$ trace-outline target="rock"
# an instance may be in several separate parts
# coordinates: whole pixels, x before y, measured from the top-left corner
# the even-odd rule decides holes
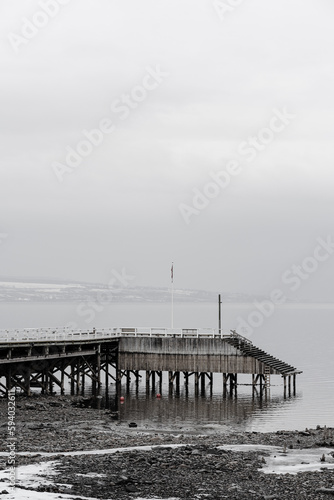
[[[139,491],[135,486],[130,485],[126,484],[128,485],[125,485],[125,490],[130,493],[135,493]]]
[[[45,404],[41,402],[36,402],[36,406],[38,406],[39,410],[46,411],[47,411],[47,408]]]
[[[117,480],[116,485],[125,484],[131,481],[131,479],[129,477],[125,476],[120,476],[118,482]]]
[[[242,489],[239,485],[233,484],[232,483],[231,487],[228,488],[228,491],[232,492],[235,491],[241,491]]]
[[[25,409],[28,410],[33,410],[37,409],[35,404],[31,404],[27,403],[25,405]]]
[[[64,494],[69,494],[73,493],[72,489],[69,487],[59,487],[59,493]]]

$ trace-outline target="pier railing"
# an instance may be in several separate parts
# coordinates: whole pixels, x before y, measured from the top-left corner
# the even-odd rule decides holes
[[[231,333],[230,336],[236,339],[240,342],[244,342],[243,343],[252,345],[252,342],[247,338],[239,334],[234,330],[230,330]]]
[[[172,329],[156,327],[147,328],[145,327],[118,327],[114,328],[108,328],[87,330],[79,329],[57,328],[36,328],[20,329],[0,330],[0,343],[10,343],[54,341],[84,341],[98,339],[108,339],[124,337],[159,337],[182,338],[221,338],[230,337],[230,335],[225,335],[213,329],[196,329],[192,328]]]

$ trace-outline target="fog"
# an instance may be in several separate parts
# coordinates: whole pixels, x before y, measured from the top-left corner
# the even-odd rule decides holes
[[[283,273],[300,273],[300,286],[290,296],[319,300],[332,300],[334,260],[329,242],[333,233],[333,59],[334,33],[332,27],[333,5],[329,0],[254,0],[250,2],[226,0],[128,0],[121,2],[106,0],[46,0],[42,1],[3,0],[0,7],[1,193],[0,240],[0,276],[53,278],[108,283],[111,271],[124,269],[135,278],[132,284],[148,286],[169,286],[171,264],[173,260],[175,287],[265,294],[282,285]],[[328,242],[319,254],[319,238]]]

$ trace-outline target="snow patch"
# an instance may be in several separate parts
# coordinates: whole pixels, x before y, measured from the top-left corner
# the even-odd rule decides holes
[[[259,452],[270,453],[270,455],[264,457],[265,463],[261,471],[267,474],[297,474],[298,472],[319,471],[324,468],[329,469],[334,469],[334,450],[327,448],[297,449],[288,449],[283,451],[282,447],[266,445],[225,445],[218,448],[238,452],[258,451]],[[320,460],[324,456],[324,461]]]

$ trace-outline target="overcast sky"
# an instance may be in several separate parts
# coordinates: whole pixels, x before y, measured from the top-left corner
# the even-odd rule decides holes
[[[220,0],[38,0],[0,0],[1,59],[0,64],[1,193],[0,238],[0,276],[48,277],[108,283],[114,270],[134,276],[131,285],[170,286],[170,263],[174,260],[174,285],[181,288],[268,293],[293,275],[292,266],[304,263],[306,270],[294,295],[318,298],[333,297],[334,254],[324,248],[314,256],[320,238],[334,237],[333,216],[333,118],[334,114],[333,21],[334,8],[332,0]]]

